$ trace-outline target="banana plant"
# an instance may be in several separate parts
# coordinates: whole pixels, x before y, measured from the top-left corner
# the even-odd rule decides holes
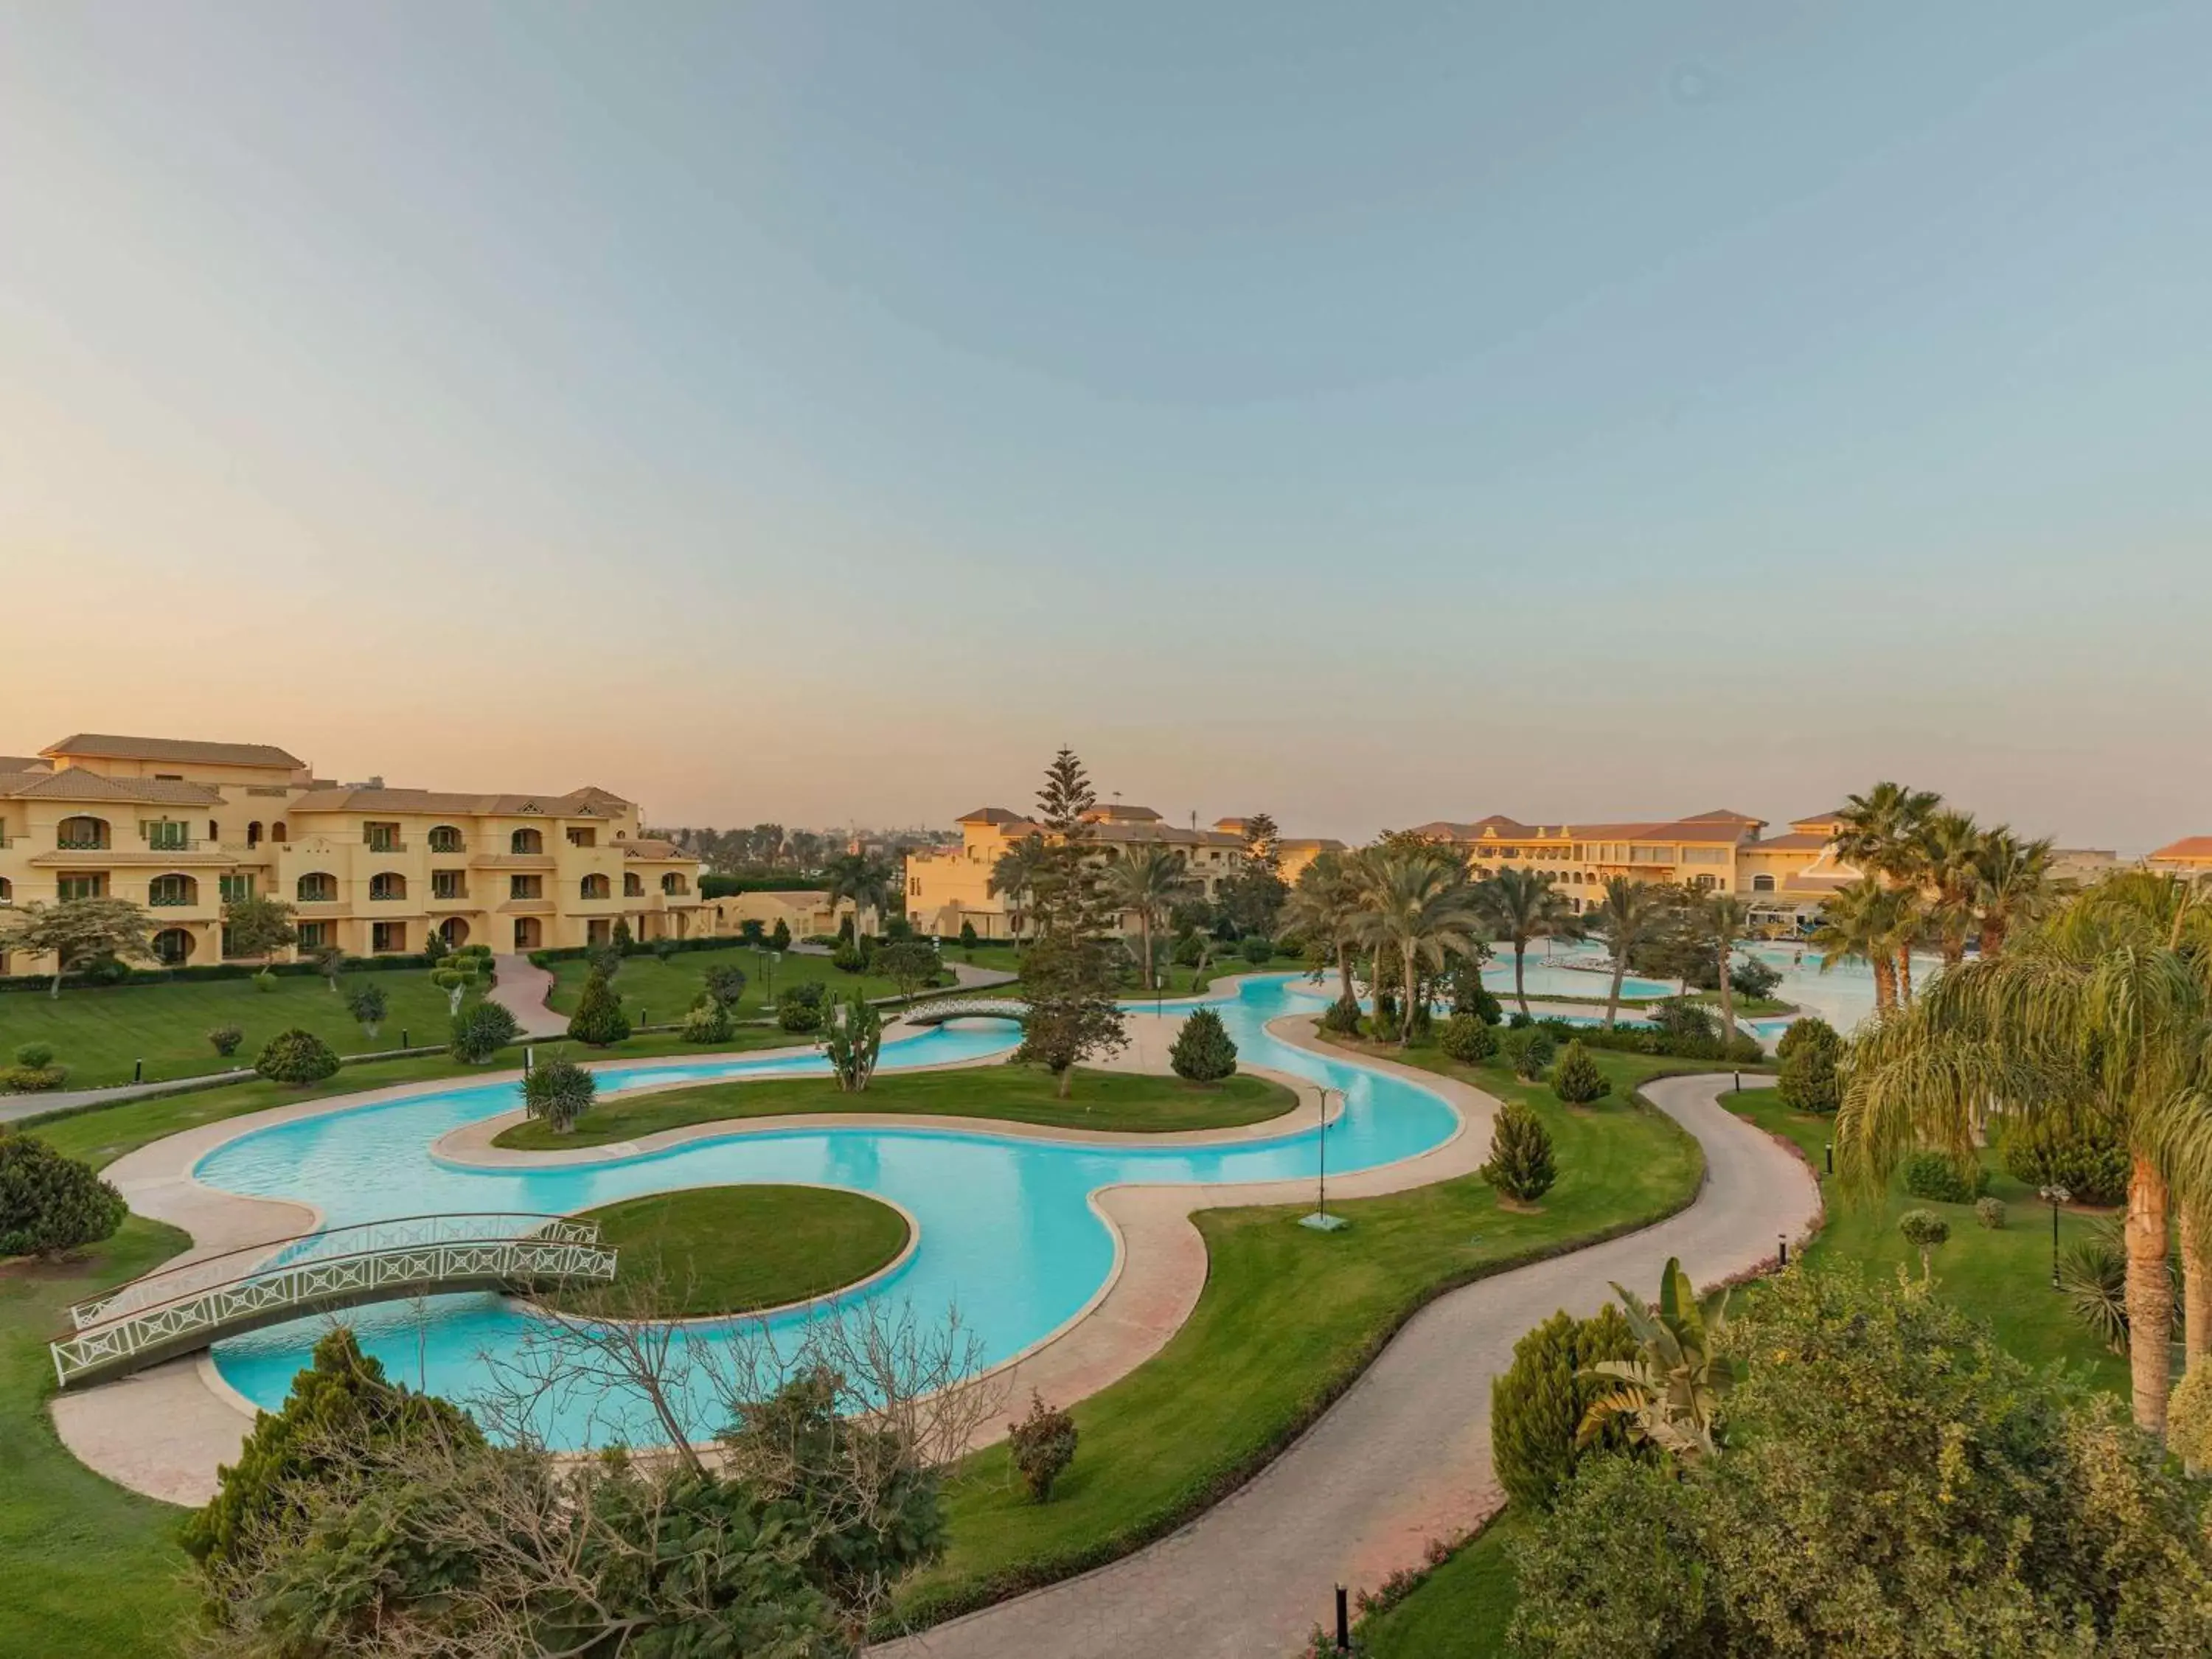
[[[1640,1351],[1630,1359],[1601,1361],[1581,1373],[1584,1378],[1609,1380],[1617,1385],[1589,1404],[1578,1431],[1577,1444],[1587,1446],[1615,1419],[1623,1420],[1631,1437],[1655,1444],[1681,1458],[1711,1455],[1717,1450],[1717,1430],[1723,1401],[1745,1373],[1742,1361],[1717,1352],[1725,1330],[1727,1292],[1724,1289],[1699,1302],[1692,1282],[1674,1257],[1666,1263],[1656,1308],[1616,1284],[1613,1285]]]
[[[848,1003],[835,1006],[830,1012],[821,1042],[842,1092],[865,1091],[872,1079],[878,1060],[881,1042],[882,1020],[879,1012],[856,991]]]

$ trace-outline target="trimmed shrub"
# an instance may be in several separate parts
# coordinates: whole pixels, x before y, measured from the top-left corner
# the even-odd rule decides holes
[[[656,961],[665,964],[678,953],[678,940],[665,937],[652,941],[648,948]]]
[[[2029,1188],[2063,1187],[2075,1203],[2100,1207],[2116,1206],[2124,1201],[2130,1175],[2130,1158],[2118,1137],[2080,1122],[2055,1116],[2043,1121],[2013,1120],[2000,1132],[1999,1145],[2007,1171]]]
[[[789,951],[792,941],[792,933],[787,921],[779,916],[769,936],[769,949],[780,952]]]
[[[1547,1129],[1532,1109],[1519,1102],[1509,1102],[1501,1108],[1496,1118],[1490,1158],[1477,1172],[1503,1195],[1520,1202],[1533,1202],[1548,1190],[1557,1179],[1552,1143]]]
[[[1508,1030],[1500,1042],[1500,1052],[1519,1078],[1531,1082],[1540,1079],[1549,1067],[1557,1052],[1557,1044],[1551,1032],[1540,1025],[1533,1024]]]
[[[568,1025],[568,1036],[588,1046],[605,1047],[627,1039],[631,1034],[631,1024],[609,979],[603,974],[595,972],[587,976],[577,1008]]]
[[[382,988],[375,984],[367,984],[356,988],[347,999],[348,1011],[360,1025],[369,1040],[374,1041],[387,1012],[387,1002]]]
[[[1273,942],[1265,936],[1255,934],[1243,939],[1238,947],[1238,952],[1245,962],[1255,967],[1263,966],[1273,958],[1275,952]]]
[[[295,1028],[280,1033],[265,1045],[256,1059],[254,1068],[260,1076],[275,1081],[302,1086],[326,1079],[339,1070],[339,1058],[325,1042],[312,1032]]]
[[[871,963],[872,953],[866,946],[855,944],[847,938],[833,951],[830,957],[832,966],[839,971],[852,975],[858,975],[866,970]]]
[[[472,1065],[489,1062],[502,1047],[519,1039],[522,1032],[513,1013],[501,1004],[486,1000],[453,1018],[450,1027],[448,1049],[453,1057]]]
[[[1324,1031],[1338,1035],[1357,1035],[1360,1028],[1361,1014],[1357,1000],[1340,998],[1331,1003],[1320,1019],[1320,1028]]]
[[[1216,1011],[1202,1006],[1187,1016],[1170,1049],[1170,1065],[1176,1074],[1188,1080],[1203,1084],[1217,1083],[1236,1073],[1237,1049]]]
[[[51,1068],[55,1056],[55,1051],[52,1045],[42,1042],[29,1042],[18,1047],[15,1052],[15,1061],[20,1066],[35,1071]]]
[[[36,1138],[0,1129],[0,1256],[33,1255],[56,1259],[112,1236],[121,1224],[127,1208],[118,1192],[87,1164],[66,1157]]]
[[[224,1025],[210,1029],[204,1035],[217,1054],[225,1057],[233,1056],[242,1042],[244,1035],[242,1029],[235,1025]]]
[[[685,1041],[706,1044],[725,1042],[730,1040],[733,1029],[729,1010],[726,1005],[710,998],[687,1012],[682,1024],[681,1035]]]
[[[1577,1105],[1590,1103],[1611,1093],[1611,1081],[1601,1072],[1582,1042],[1578,1040],[1569,1042],[1552,1072],[1551,1085],[1556,1097],[1565,1103]]]
[[[596,1079],[592,1073],[566,1057],[556,1056],[537,1062],[524,1080],[525,1110],[531,1118],[546,1122],[556,1133],[567,1134],[596,1099]]]
[[[0,1069],[0,1092],[27,1093],[48,1091],[59,1087],[66,1079],[66,1067],[50,1066],[36,1067],[19,1065]]]
[[[265,966],[253,975],[252,981],[257,993],[273,993],[277,988],[277,977]]]
[[[805,1033],[818,1030],[823,1022],[818,987],[799,986],[786,991],[778,1000],[777,1023],[783,1031],[793,1033]],[[818,994],[811,996],[804,994],[811,990]]]
[[[1439,1046],[1449,1058],[1465,1065],[1477,1065],[1493,1057],[1498,1050],[1498,1039],[1493,1027],[1471,1013],[1454,1013],[1445,1024],[1439,1036]]]
[[[1905,1211],[1899,1218],[1898,1224],[1899,1232],[1919,1254],[1924,1279],[1931,1277],[1933,1253],[1949,1237],[1949,1224],[1935,1212],[1924,1209]]]
[[[1809,1016],[1792,1023],[1777,1049],[1782,1063],[1778,1088],[1784,1103],[1801,1113],[1830,1115],[1840,1107],[1842,1085],[1838,1066],[1844,1051],[1842,1038],[1824,1021]]]
[[[1988,1172],[1977,1163],[1970,1173],[1947,1154],[1932,1151],[1916,1153],[1905,1160],[1902,1170],[1906,1193],[1918,1200],[1969,1204],[1986,1192]]]
[[[2168,1449],[2183,1460],[2190,1474],[2199,1476],[2212,1468],[2212,1364],[2201,1360],[2185,1375],[2169,1399],[2166,1439]]]
[[[362,1353],[350,1329],[340,1326],[315,1344],[312,1365],[296,1373],[284,1405],[277,1413],[258,1414],[235,1462],[222,1468],[216,1497],[186,1519],[179,1534],[184,1548],[213,1578],[246,1555],[258,1534],[297,1511],[300,1487],[349,1470],[343,1465],[356,1435],[379,1443],[435,1428],[447,1437],[481,1445],[481,1434],[466,1413],[443,1401],[386,1382],[380,1362]]]
[[[714,964],[706,969],[702,975],[702,985],[708,998],[726,1009],[734,1009],[741,1000],[749,980],[744,970],[732,964]]]
[[[2007,1211],[2003,1201],[1994,1197],[1984,1197],[1976,1200],[1975,1210],[1978,1224],[1983,1228],[1991,1230],[2003,1230],[2007,1224]]]
[[[1024,1419],[1009,1425],[1009,1456],[1034,1503],[1048,1502],[1059,1478],[1073,1462],[1079,1439],[1077,1428],[1068,1413],[1048,1407],[1034,1390],[1030,1409]]]
[[[963,920],[958,936],[959,943],[963,950],[972,951],[979,942],[977,933],[971,921]]]
[[[1516,1341],[1511,1365],[1492,1381],[1491,1433],[1495,1474],[1511,1501],[1529,1510],[1549,1510],[1583,1458],[1624,1450],[1628,1443],[1624,1420],[1613,1419],[1588,1447],[1577,1446],[1577,1435],[1589,1405],[1611,1385],[1582,1375],[1601,1360],[1630,1358],[1637,1351],[1636,1340],[1619,1308],[1607,1304],[1595,1318],[1580,1321],[1561,1310]]]

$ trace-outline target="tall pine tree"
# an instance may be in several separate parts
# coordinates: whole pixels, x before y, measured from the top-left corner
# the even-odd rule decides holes
[[[1117,916],[1107,898],[1091,820],[1097,801],[1082,763],[1072,750],[1063,746],[1048,768],[1036,815],[1045,830],[1043,852],[1030,885],[1036,938],[1023,962],[1023,987],[1029,1008],[1020,1058],[1043,1066],[1055,1076],[1059,1097],[1067,1096],[1073,1068],[1081,1060],[1117,1050],[1127,1041],[1116,996],[1120,973]]]

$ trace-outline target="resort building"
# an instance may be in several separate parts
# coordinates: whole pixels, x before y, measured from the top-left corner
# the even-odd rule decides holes
[[[1858,878],[1858,872],[1836,858],[1832,843],[1838,815],[1826,812],[1792,821],[1788,833],[1765,837],[1766,821],[1733,811],[1717,810],[1680,819],[1626,822],[1527,823],[1498,815],[1466,823],[1441,820],[1418,827],[1416,833],[1463,847],[1472,873],[1480,878],[1511,866],[1544,871],[1577,912],[1593,906],[1607,881],[1618,875],[1638,881],[1674,883],[1693,890],[1735,893],[1748,902],[1755,930],[1795,932],[1812,916],[1826,894]]]
[[[82,734],[48,746],[34,757],[0,757],[0,906],[108,895],[146,905],[157,923],[153,942],[160,959],[177,965],[223,960],[222,904],[234,898],[261,895],[295,905],[302,955],[333,946],[356,955],[420,951],[434,930],[451,945],[481,942],[501,952],[605,942],[620,921],[640,939],[697,933],[699,861],[643,833],[638,805],[599,787],[540,794],[453,793],[319,781],[304,762],[276,746]],[[35,973],[43,964],[18,956],[0,970]]]
[[[2144,866],[2149,870],[2194,878],[2212,875],[2212,835],[2184,837],[2148,854],[2143,860]]]
[[[832,903],[828,891],[820,890],[750,891],[705,900],[702,910],[705,931],[713,935],[741,936],[747,921],[759,921],[764,934],[772,935],[780,920],[794,939],[835,935],[845,918],[855,917],[858,931],[866,933],[879,932],[878,921],[872,909],[860,914],[849,898]]]
[[[948,937],[958,934],[964,922],[987,939],[1012,937],[1019,911],[1014,896],[990,891],[991,877],[999,858],[1020,841],[1047,833],[1042,824],[1004,807],[988,806],[964,815],[957,821],[963,836],[959,846],[909,849],[904,859],[904,898],[908,917],[919,931]],[[1222,880],[1243,866],[1249,855],[1244,837],[1218,826],[1207,830],[1175,825],[1151,808],[1116,804],[1098,807],[1085,818],[1102,857],[1146,846],[1164,846],[1184,854],[1188,876],[1205,897],[1213,897]],[[1135,932],[1133,915],[1127,926]]]

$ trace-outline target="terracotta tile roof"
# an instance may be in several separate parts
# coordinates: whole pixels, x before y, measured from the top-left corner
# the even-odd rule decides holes
[[[1142,823],[1162,821],[1162,815],[1151,808],[1115,803],[1096,807],[1085,817],[1096,823]]]
[[[1690,816],[1679,821],[1685,823],[1729,823],[1757,826],[1766,821],[1729,809],[1719,809]]]
[[[556,794],[475,794],[407,788],[337,786],[305,793],[292,802],[289,810],[293,815],[331,811],[380,811],[471,816],[609,817],[607,803],[629,804],[601,790],[582,790]]]
[[[638,839],[617,842],[622,848],[626,859],[649,860],[690,860],[690,855],[683,851],[675,842],[662,838],[643,837]]]
[[[1794,832],[1766,838],[1747,844],[1751,850],[1820,850],[1829,844],[1831,837],[1824,833]]]
[[[1341,851],[1346,849],[1346,843],[1335,838],[1285,838],[1278,841],[1276,846],[1279,851]]]
[[[42,757],[0,757],[0,775],[19,773],[48,771],[52,769],[52,763]]]
[[[2178,861],[2212,861],[2212,836],[2199,836],[2181,838],[2147,855],[2150,860],[2167,860]]]
[[[205,742],[182,739],[79,733],[47,746],[41,753],[51,756],[266,767],[297,771],[306,764],[283,749],[267,744]]]
[[[164,780],[112,778],[80,768],[66,768],[60,770],[0,775],[0,794],[9,798],[186,805],[221,805],[223,800],[220,792],[210,787]]]
[[[1096,842],[1109,845],[1159,844],[1180,847],[1243,848],[1245,841],[1240,836],[1217,831],[1192,830],[1160,822],[1093,823],[1090,839]]]
[[[994,825],[1004,825],[1021,822],[1020,815],[1003,807],[987,806],[975,809],[955,820],[958,823],[978,823]]]
[[[1733,844],[1744,839],[1745,832],[1761,822],[1735,813],[1710,813],[1691,819],[1613,822],[1543,821],[1531,825],[1496,814],[1465,825],[1442,821],[1419,827],[1416,833],[1464,841],[1491,839],[1498,842],[1611,840]]]

